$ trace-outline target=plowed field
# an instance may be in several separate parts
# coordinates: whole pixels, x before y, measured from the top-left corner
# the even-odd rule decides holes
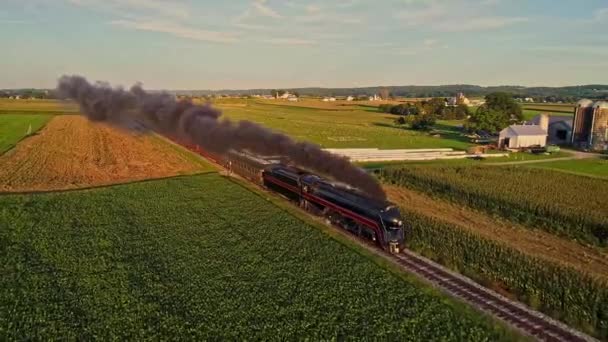
[[[159,178],[183,174],[190,174],[212,169],[211,167],[192,155],[162,140],[158,137],[149,135],[137,136],[100,124],[92,123],[79,116],[56,116],[38,134],[22,141],[13,149],[0,157],[0,192],[41,191],[87,187],[155,178]]]

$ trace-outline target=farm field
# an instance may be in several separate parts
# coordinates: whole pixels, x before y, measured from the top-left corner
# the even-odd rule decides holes
[[[5,114],[30,114],[34,113],[55,114],[74,114],[78,113],[78,108],[76,104],[71,102],[65,102],[54,100],[42,100],[38,99],[32,100],[22,100],[0,99],[0,115]]]
[[[7,114],[5,115],[0,115],[0,155],[1,155],[8,150],[14,147],[16,143],[23,139],[27,134],[31,126],[32,135],[45,125],[53,116],[47,115],[38,115],[34,114],[30,115],[11,115]]]
[[[69,116],[56,116],[37,134],[21,142],[13,149],[0,157],[0,192],[42,191],[88,187],[153,178],[158,178],[199,172],[212,169],[207,164],[155,136],[137,136],[98,124],[88,122],[84,117],[68,115]]]
[[[393,126],[394,116],[364,109],[340,110],[328,110],[304,107],[296,105],[270,104],[252,100],[243,101],[219,102],[215,104],[222,109],[225,116],[233,120],[247,120],[259,123],[271,128],[285,133],[298,140],[308,140],[327,148],[362,148],[366,147],[389,148],[451,148],[463,150],[472,145],[464,138],[449,134],[444,137],[433,137],[428,134],[399,128]],[[454,127],[445,127],[449,130]]]
[[[568,239],[557,237],[541,230],[531,230],[524,226],[501,219],[476,210],[399,186],[386,185],[386,189],[390,199],[400,206],[411,227],[408,243],[408,247],[476,280],[480,283],[508,296],[519,300],[560,320],[596,336],[608,336],[608,329],[601,319],[608,311],[608,250],[581,245]]]
[[[0,316],[0,337],[9,340],[29,338],[36,339],[224,339],[251,340],[308,338],[316,340],[342,338],[492,341],[517,339],[513,335],[486,318],[455,304],[391,271],[268,202],[265,198],[215,173],[86,190],[41,194],[0,196],[0,266],[0,305],[4,314]]]
[[[560,112],[569,114],[573,114],[575,104],[559,104],[537,103],[527,103],[522,105],[523,109],[535,110],[542,111],[553,112],[557,113]]]
[[[529,165],[531,167],[547,169],[581,175],[604,178],[608,179],[608,159],[604,158],[592,158],[588,159],[584,159],[552,162],[533,165]]]
[[[459,227],[484,238],[498,242],[537,258],[560,264],[608,281],[608,250],[589,246],[584,246],[568,239],[562,238],[541,230],[531,230],[520,224],[501,219],[447,200],[434,198],[429,195],[400,186],[390,185],[384,185],[390,199],[409,211],[449,224]]]
[[[608,210],[608,204],[605,200],[605,194],[608,189],[608,181],[540,169],[512,166],[497,167],[493,166],[474,166],[462,165],[452,166],[431,165],[427,166],[405,166],[385,168],[381,172],[382,179],[391,184],[406,186],[501,216],[507,219],[543,229],[559,236],[575,239],[580,242],[604,247],[608,242],[608,218],[605,214]]]
[[[523,111],[523,115],[525,120],[530,120],[542,113],[545,113],[550,115],[551,116],[573,117],[572,111],[568,113],[564,112],[555,112],[546,110],[530,109],[525,109],[524,107]]]

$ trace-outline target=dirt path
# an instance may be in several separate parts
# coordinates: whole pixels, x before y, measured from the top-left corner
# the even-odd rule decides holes
[[[398,204],[422,214],[455,226],[485,238],[499,242],[529,255],[572,267],[579,270],[590,273],[608,281],[608,250],[600,250],[596,248],[586,247],[574,242],[557,237],[539,230],[531,230],[519,225],[497,220],[482,213],[458,206],[443,200],[438,200],[403,187],[391,186],[384,186],[391,200]]]
[[[184,155],[176,152],[172,146],[155,136],[137,136],[100,124],[92,123],[79,116],[56,116],[39,133],[21,142],[13,149],[0,157],[0,192],[42,191],[77,188],[110,184],[153,178],[159,178],[200,171],[202,167]]]

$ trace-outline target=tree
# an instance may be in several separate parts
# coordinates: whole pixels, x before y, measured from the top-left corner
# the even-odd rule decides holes
[[[410,125],[412,129],[417,130],[427,130],[431,128],[435,123],[436,121],[435,116],[432,114],[421,114],[417,115],[409,116],[410,120]]]
[[[497,110],[491,109],[486,106],[480,106],[476,112],[471,114],[469,118],[465,124],[465,128],[469,131],[474,132],[485,131],[489,133],[497,133],[501,130],[509,125],[509,117],[505,115],[505,113]]]
[[[469,108],[467,105],[463,104],[459,104],[457,107],[453,108],[454,118],[455,119],[460,120],[465,119],[470,115]]]
[[[388,100],[389,98],[389,89],[387,88],[381,88],[379,91],[379,96],[384,100]]]
[[[485,98],[486,101],[485,106],[488,109],[502,113],[509,118],[510,121],[523,121],[523,114],[521,106],[515,101],[512,95],[507,93],[501,92],[489,93]]]

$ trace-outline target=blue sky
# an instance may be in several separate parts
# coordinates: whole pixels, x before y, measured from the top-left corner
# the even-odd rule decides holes
[[[2,42],[0,88],[31,87],[53,87],[61,74],[80,74],[95,80],[105,80],[127,86],[140,81],[148,88],[163,89],[277,88],[310,86],[339,87],[382,85],[437,85],[441,84],[520,85],[560,85],[608,83],[608,0],[330,0],[316,1],[280,0],[172,1],[150,0],[0,0],[0,38]]]

